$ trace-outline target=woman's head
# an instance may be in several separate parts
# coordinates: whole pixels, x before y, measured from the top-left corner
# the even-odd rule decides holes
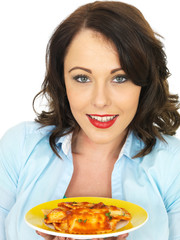
[[[81,135],[86,136],[91,141],[100,144],[111,143],[119,148],[120,142],[121,144],[127,134],[128,128],[136,113],[140,95],[141,87],[133,83],[122,69],[117,50],[113,43],[104,38],[104,36],[90,29],[83,29],[74,37],[68,49],[64,62],[64,77],[67,95],[72,114],[82,130]]]
[[[122,69],[135,85],[142,87],[137,112],[129,127],[134,130],[137,134],[145,143],[146,147],[141,154],[147,154],[152,148],[155,141],[155,136],[160,137],[159,132],[174,134],[176,129],[179,125],[179,116],[176,110],[177,97],[169,94],[167,80],[169,72],[166,66],[166,56],[163,50],[163,46],[139,10],[132,6],[121,2],[102,1],[87,4],[79,8],[74,12],[58,26],[50,40],[47,50],[47,70],[45,79],[43,85],[42,93],[47,97],[49,106],[49,111],[41,113],[38,117],[38,121],[45,125],[52,124],[56,126],[50,138],[51,147],[55,150],[55,139],[65,132],[78,131],[79,126],[72,114],[66,92],[64,76],[64,60],[68,52],[69,46],[77,34],[84,29],[88,29],[101,34],[104,38],[115,46]]]

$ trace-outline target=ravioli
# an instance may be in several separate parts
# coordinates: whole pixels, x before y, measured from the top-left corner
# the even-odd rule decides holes
[[[131,214],[125,209],[110,205],[106,205],[101,202],[96,204],[87,202],[62,202],[58,204],[57,208],[53,209],[45,216],[44,221],[47,224],[53,224],[54,228],[58,231],[66,233],[75,234],[99,234],[108,233],[116,230],[117,223],[121,221],[129,221],[131,218]]]

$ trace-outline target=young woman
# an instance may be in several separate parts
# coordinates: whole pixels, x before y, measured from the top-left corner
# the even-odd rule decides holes
[[[141,13],[133,6],[119,2],[103,1],[88,4],[81,7],[74,12],[58,26],[49,43],[47,50],[47,72],[41,91],[35,99],[41,94],[46,97],[49,109],[38,114],[35,122],[22,123],[8,131],[1,141],[0,148],[0,185],[1,197],[0,202],[1,232],[4,239],[42,239],[65,239],[33,231],[24,222],[24,214],[34,206],[43,202],[66,197],[88,196],[105,197],[120,199],[135,203],[145,208],[149,215],[149,220],[143,227],[127,235],[120,235],[117,239],[159,240],[178,239],[180,235],[180,230],[177,224],[180,220],[180,192],[179,188],[180,176],[180,141],[173,137],[180,122],[180,117],[178,111],[178,97],[169,93],[167,80],[169,73],[166,64],[166,56],[163,50],[163,46]]]

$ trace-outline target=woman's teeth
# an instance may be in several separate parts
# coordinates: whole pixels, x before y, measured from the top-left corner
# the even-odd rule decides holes
[[[106,116],[102,117],[98,116],[93,116],[89,115],[91,118],[101,122],[107,122],[113,120],[116,116],[117,115],[111,116]]]

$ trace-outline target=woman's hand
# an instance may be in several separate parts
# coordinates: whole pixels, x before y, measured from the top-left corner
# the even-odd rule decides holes
[[[72,238],[68,238],[55,236],[50,235],[36,231],[37,234],[41,236],[46,240],[76,240]],[[128,236],[128,234],[122,234],[124,235],[120,235],[117,237],[113,237],[105,238],[105,240],[126,240],[126,239]],[[91,239],[94,240],[101,240],[101,238],[93,238],[95,239]]]
[[[35,232],[46,240],[75,240],[71,238],[60,237],[51,235],[50,235],[37,231]]]
[[[105,240],[126,240],[126,238],[127,238],[129,234],[123,234],[121,235],[117,236],[119,237],[113,237],[103,238]],[[91,240],[102,240],[102,238],[94,238],[94,239]]]

